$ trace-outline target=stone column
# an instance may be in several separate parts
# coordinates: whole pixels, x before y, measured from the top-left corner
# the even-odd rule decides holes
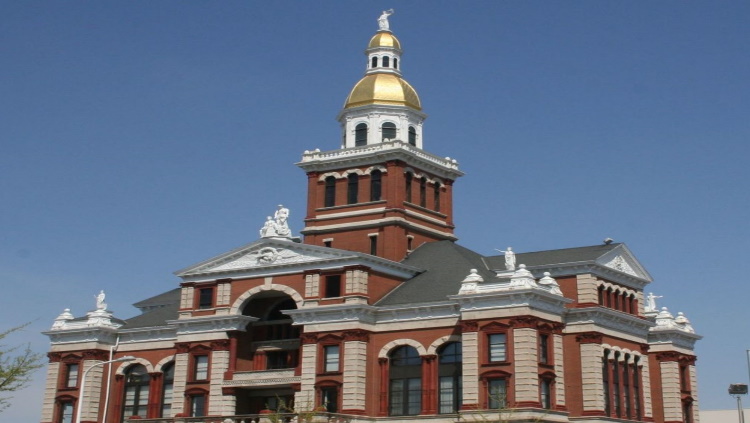
[[[367,392],[366,391],[366,381],[367,345],[369,339],[369,335],[362,331],[350,331],[344,333],[343,364],[342,411],[348,414],[356,414],[364,412]]]
[[[300,377],[300,390],[295,393],[294,403],[297,408],[301,410],[311,410],[315,408],[315,386],[317,363],[317,357],[318,347],[316,334],[307,333],[302,336],[301,356],[299,365],[301,370]]]
[[[679,363],[668,359],[670,358],[661,355],[657,355],[661,377],[661,387],[664,417],[664,421],[682,421],[682,412],[681,393],[679,369]]]
[[[536,406],[540,403],[539,398],[538,353],[538,335],[536,329],[526,328],[517,328],[513,330],[513,357],[515,365],[514,385],[515,401],[518,406]]]
[[[462,355],[463,359],[462,366],[462,387],[463,391],[461,409],[475,409],[479,407],[479,359],[480,355],[479,345],[478,326],[476,322],[469,322],[465,321],[461,322],[462,338]]]
[[[647,355],[641,355],[639,362],[640,366],[643,404],[643,416],[647,418],[652,418],[653,416],[652,394],[651,389],[651,382],[649,361]]]
[[[598,281],[593,275],[587,274],[577,275],[577,283],[578,303],[583,304],[598,304],[599,300],[598,295]]]
[[[582,381],[583,410],[584,416],[588,412],[595,412],[588,415],[599,413],[603,414],[605,409],[603,385],[602,362],[602,356],[603,352],[601,344],[602,340],[601,334],[595,333],[585,333],[577,336],[576,339],[580,346],[581,367],[582,371],[581,377]]]
[[[226,339],[211,342],[210,374],[209,403],[208,415],[234,415],[236,402],[234,395],[224,395],[222,389],[225,372],[229,369],[230,353],[229,349],[230,345],[230,341]]]
[[[60,360],[61,358],[60,354],[56,353],[48,353],[49,363],[47,367],[45,388],[44,391],[45,392],[41,412],[41,421],[48,422],[54,421],[55,409],[55,397],[57,392],[58,380],[60,374],[61,364]]]
[[[81,421],[98,421],[99,417],[99,409],[102,396],[103,366],[99,365],[91,369],[86,376],[85,385],[85,392],[83,392],[83,397],[79,397],[77,406],[81,406]],[[89,369],[94,365],[101,363],[97,358],[92,360],[83,360],[81,363],[81,373]]]
[[[553,341],[554,362],[555,374],[555,403],[558,408],[565,409],[566,403],[565,381],[563,348],[562,341],[562,336],[558,334],[555,334],[550,337]]]
[[[184,394],[186,389],[187,379],[189,371],[189,355],[187,352],[188,348],[188,344],[177,344],[177,353],[175,356],[173,388],[173,399],[171,411],[167,417],[173,417],[177,414],[183,412],[184,404]]]
[[[693,419],[694,423],[700,423],[699,409],[698,402],[698,395],[697,374],[695,364],[690,364],[688,370],[689,368],[689,373],[691,394],[693,401],[692,405]]]

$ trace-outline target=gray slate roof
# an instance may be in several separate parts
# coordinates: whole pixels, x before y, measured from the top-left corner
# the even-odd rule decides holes
[[[140,328],[166,326],[167,320],[176,320],[178,317],[178,313],[180,298],[180,287],[166,292],[134,304],[137,307],[145,311],[141,314],[124,321],[125,325],[120,329],[124,330]]]
[[[516,254],[517,265],[524,264],[529,267],[546,265],[549,266],[558,264],[588,262],[593,261],[600,257],[604,254],[622,244],[619,243],[612,243],[590,246],[560,249]],[[505,269],[505,262],[504,255],[486,257],[485,260],[489,269]]]

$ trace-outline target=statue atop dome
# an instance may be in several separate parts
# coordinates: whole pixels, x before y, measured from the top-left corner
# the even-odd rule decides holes
[[[390,31],[389,26],[388,17],[394,13],[395,13],[394,9],[390,9],[383,11],[381,15],[378,19],[379,30],[382,31]]]

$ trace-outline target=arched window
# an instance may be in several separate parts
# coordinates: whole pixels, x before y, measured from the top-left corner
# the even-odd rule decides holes
[[[173,399],[174,375],[174,363],[170,363],[162,367],[162,396],[160,417],[171,417],[171,410]]]
[[[384,140],[389,139],[391,140],[396,138],[396,125],[391,122],[387,122],[383,124],[381,128],[382,130],[382,139]]]
[[[335,204],[335,191],[336,187],[335,186],[336,180],[334,176],[330,176],[325,179],[325,190],[324,203],[324,207],[333,207]]]
[[[377,57],[372,57],[371,64],[371,68],[376,68],[377,66]]]
[[[362,146],[367,145],[368,126],[364,123],[361,123],[355,126],[355,146]]]
[[[384,56],[382,59],[382,66],[385,67],[389,67],[390,65],[390,59],[388,56]]]
[[[394,350],[390,356],[390,366],[389,403],[390,415],[396,416],[401,415],[418,415],[421,411],[421,359],[416,349],[410,346],[401,346]]]
[[[370,175],[370,201],[378,201],[381,199],[382,191],[381,180],[382,182],[382,172],[379,170],[373,170]]]
[[[412,182],[413,176],[412,174],[407,172],[405,176],[406,179],[405,184],[405,201],[407,202],[411,202],[412,186]]]
[[[347,204],[356,204],[358,201],[359,179],[359,175],[355,173],[350,173],[347,178],[348,179],[347,194]]]
[[[450,413],[456,413],[461,405],[462,391],[462,364],[462,347],[460,342],[452,342],[443,346],[438,352],[439,358],[438,376],[439,380],[439,413],[443,414]]]
[[[398,58],[394,58],[393,61],[393,65],[394,69],[398,69]]]
[[[150,377],[145,366],[139,364],[133,366],[128,369],[125,375],[125,385],[123,405],[123,419],[133,416],[147,417],[147,407],[149,399],[149,387]]]
[[[419,203],[421,207],[426,207],[426,179],[427,178],[424,177],[420,178],[420,203]]]
[[[434,209],[436,212],[440,212],[440,186],[437,182],[434,185]]]
[[[417,138],[416,129],[412,126],[411,125],[408,129],[408,143],[413,146],[417,146]]]

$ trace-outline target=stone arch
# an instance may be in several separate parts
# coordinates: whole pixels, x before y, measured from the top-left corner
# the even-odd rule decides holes
[[[423,345],[417,341],[410,339],[399,339],[392,341],[383,346],[378,355],[379,358],[387,358],[390,351],[396,347],[400,346],[407,345],[414,347],[418,352],[420,356],[428,354]]]
[[[146,367],[148,373],[154,373],[154,367],[148,360],[138,357],[134,360],[120,363],[120,364],[115,373],[117,375],[124,375],[126,370],[130,367],[136,364],[140,364]]]
[[[409,167],[405,167],[404,169],[404,173],[411,173],[414,178],[421,178],[424,176],[419,172],[415,171],[413,168]]]
[[[437,339],[428,347],[427,352],[428,355],[433,355],[437,354],[437,350],[443,345],[450,342],[461,342],[463,338],[459,335],[447,335]]]
[[[368,168],[364,171],[364,174],[369,175],[373,172],[373,171],[378,170],[382,173],[387,173],[387,168],[383,166],[379,165],[375,165]]]
[[[154,370],[157,372],[162,372],[162,368],[169,363],[175,361],[175,357],[176,356],[172,355],[166,357],[161,360],[154,366]]]
[[[272,284],[258,286],[247,291],[238,297],[234,302],[230,309],[230,315],[240,315],[243,308],[250,299],[253,296],[259,293],[267,291],[277,291],[282,292],[290,296],[294,300],[297,305],[297,309],[302,308],[303,302],[303,297],[295,290],[287,286],[270,283]]]
[[[318,180],[321,181],[323,181],[329,177],[332,176],[337,179],[342,179],[343,177],[342,175],[337,172],[329,172],[321,175]]]
[[[341,175],[342,179],[353,173],[357,173],[356,174],[361,176],[365,174],[365,172],[359,169],[351,169],[344,171]]]

